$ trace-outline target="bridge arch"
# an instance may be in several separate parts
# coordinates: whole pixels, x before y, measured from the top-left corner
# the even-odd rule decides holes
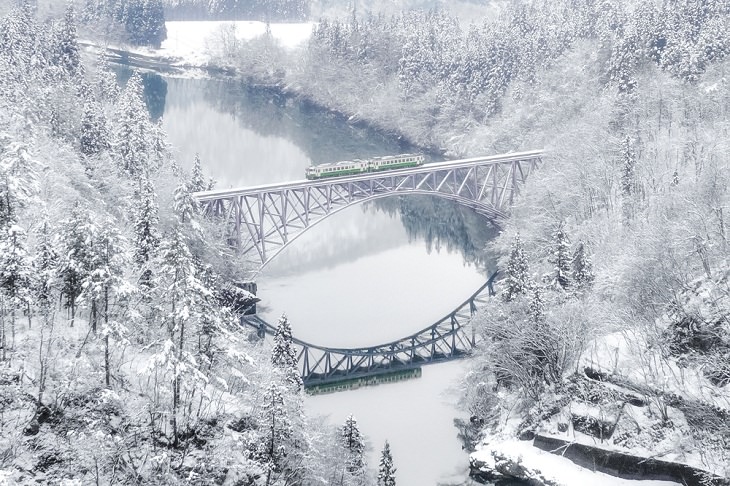
[[[343,348],[320,346],[296,338],[292,339],[295,345],[299,347],[298,358],[299,371],[306,386],[330,383],[414,368],[423,365],[456,359],[469,355],[477,342],[477,336],[470,322],[473,316],[492,294],[492,284],[497,274],[496,271],[484,285],[451,312],[433,324],[413,334],[400,339],[379,345],[360,348]],[[242,317],[242,323],[257,328],[261,333],[275,334],[276,328],[255,315]]]
[[[542,150],[487,157],[481,157],[428,164],[413,168],[311,181],[307,180],[247,188],[194,193],[194,197],[202,204],[205,214],[222,219],[229,227],[229,240],[244,254],[256,249],[262,268],[292,242],[312,226],[348,207],[364,202],[395,195],[420,194],[436,196],[452,200],[495,218],[504,218],[517,190],[541,160]]]
[[[338,206],[328,213],[311,221],[308,226],[293,234],[281,245],[275,247],[273,251],[267,254],[267,259],[261,264],[256,273],[259,273],[284,250],[292,244],[300,237],[323,221],[347,209],[357,205],[389,197],[405,196],[410,195],[424,195],[453,201],[477,211],[492,219],[500,220],[506,217],[505,213],[496,210],[492,207],[487,205],[476,205],[471,201],[465,198],[446,194],[436,193],[425,191],[410,191],[408,192],[377,194],[370,197],[354,201],[350,203]]]

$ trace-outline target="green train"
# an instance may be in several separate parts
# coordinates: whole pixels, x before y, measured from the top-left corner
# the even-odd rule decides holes
[[[368,159],[355,159],[351,161],[343,161],[310,166],[305,171],[306,178],[310,180],[359,174],[403,168],[421,166],[424,162],[424,156],[421,154],[402,154],[390,156],[376,157]]]

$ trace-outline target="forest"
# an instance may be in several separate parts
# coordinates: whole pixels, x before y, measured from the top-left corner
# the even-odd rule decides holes
[[[393,459],[386,443],[381,465],[364,463],[364,439],[353,416],[339,427],[329,427],[303,414],[303,385],[298,374],[288,318],[282,315],[272,346],[264,346],[239,325],[239,316],[256,298],[240,288],[246,266],[226,244],[219,223],[203,218],[191,193],[213,187],[199,158],[186,164],[193,169],[185,172],[174,158],[159,121],[153,123],[144,104],[141,77],[136,73],[121,88],[105,60],[84,54],[78,44],[78,18],[72,5],[62,17],[40,18],[26,1],[0,18],[0,339],[0,484],[267,484],[375,484],[377,472],[381,482],[394,478]]]
[[[463,406],[473,419],[462,430],[470,447],[486,436],[558,433],[568,427],[614,448],[659,456],[694,465],[716,476],[730,476],[730,356],[726,208],[728,201],[728,68],[730,3],[724,0],[667,0],[660,2],[586,1],[509,1],[499,14],[468,25],[447,10],[409,11],[391,15],[351,10],[347,18],[321,18],[304,50],[291,55],[279,49],[275,39],[265,36],[231,51],[217,62],[235,64],[244,79],[268,82],[315,103],[397,135],[425,149],[459,157],[545,148],[542,167],[531,177],[490,250],[500,255],[501,294],[476,318],[484,343],[464,384]]]
[[[269,85],[451,157],[545,148],[543,163],[526,184],[489,251],[499,256],[499,295],[475,318],[482,344],[462,385],[462,406],[471,418],[461,429],[467,448],[488,436],[557,433],[568,427],[619,450],[658,455],[703,469],[710,484],[730,475],[730,336],[726,214],[728,205],[730,1],[718,0],[618,1],[506,1],[498,13],[468,25],[447,10],[415,10],[389,15],[352,9],[345,18],[320,18],[307,47],[294,53],[282,49],[271,35],[230,46],[218,63],[236,66],[242,79]],[[272,350],[258,345],[240,330],[237,316],[254,298],[237,287],[244,275],[216,222],[203,218],[191,193],[214,186],[204,173],[205,161],[195,160],[188,174],[174,158],[160,123],[151,121],[143,104],[140,76],[134,75],[122,89],[103,59],[87,59],[78,46],[78,26],[105,28],[133,43],[158,45],[165,36],[159,20],[151,22],[156,0],[128,0],[149,13],[138,17],[114,8],[126,2],[100,2],[45,19],[25,1],[0,17],[0,338],[0,481],[69,484],[266,484],[394,484],[394,462],[386,442],[380,465],[363,463],[363,437],[353,416],[335,430],[304,414],[288,319],[282,316]]]

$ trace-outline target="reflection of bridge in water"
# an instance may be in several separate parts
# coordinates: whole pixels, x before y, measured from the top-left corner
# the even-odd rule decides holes
[[[422,365],[453,360],[469,355],[476,344],[476,335],[470,323],[471,318],[492,293],[492,283],[497,274],[496,271],[485,284],[453,311],[432,325],[414,334],[392,342],[375,346],[362,348],[334,348],[314,345],[295,338],[292,340],[300,349],[298,355],[298,366],[305,385],[309,386],[396,372],[415,368]],[[257,328],[262,333],[275,334],[276,328],[255,315],[243,317],[243,321],[250,326]]]
[[[289,244],[309,228],[328,217],[350,206],[366,201],[394,195],[419,194],[439,196],[472,208],[492,218],[503,218],[520,186],[540,161],[542,151],[525,152],[425,164],[418,167],[316,180],[305,180],[246,188],[210,191],[195,193],[194,197],[202,204],[205,214],[223,221],[228,227],[228,238],[243,253],[255,250],[263,267]]]

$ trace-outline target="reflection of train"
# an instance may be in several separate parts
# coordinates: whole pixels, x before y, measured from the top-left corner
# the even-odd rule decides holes
[[[305,172],[307,179],[316,179],[381,171],[399,168],[414,167],[423,164],[424,160],[424,156],[420,154],[402,154],[400,155],[378,157],[362,160],[357,158],[356,160],[322,164],[308,167]]]

